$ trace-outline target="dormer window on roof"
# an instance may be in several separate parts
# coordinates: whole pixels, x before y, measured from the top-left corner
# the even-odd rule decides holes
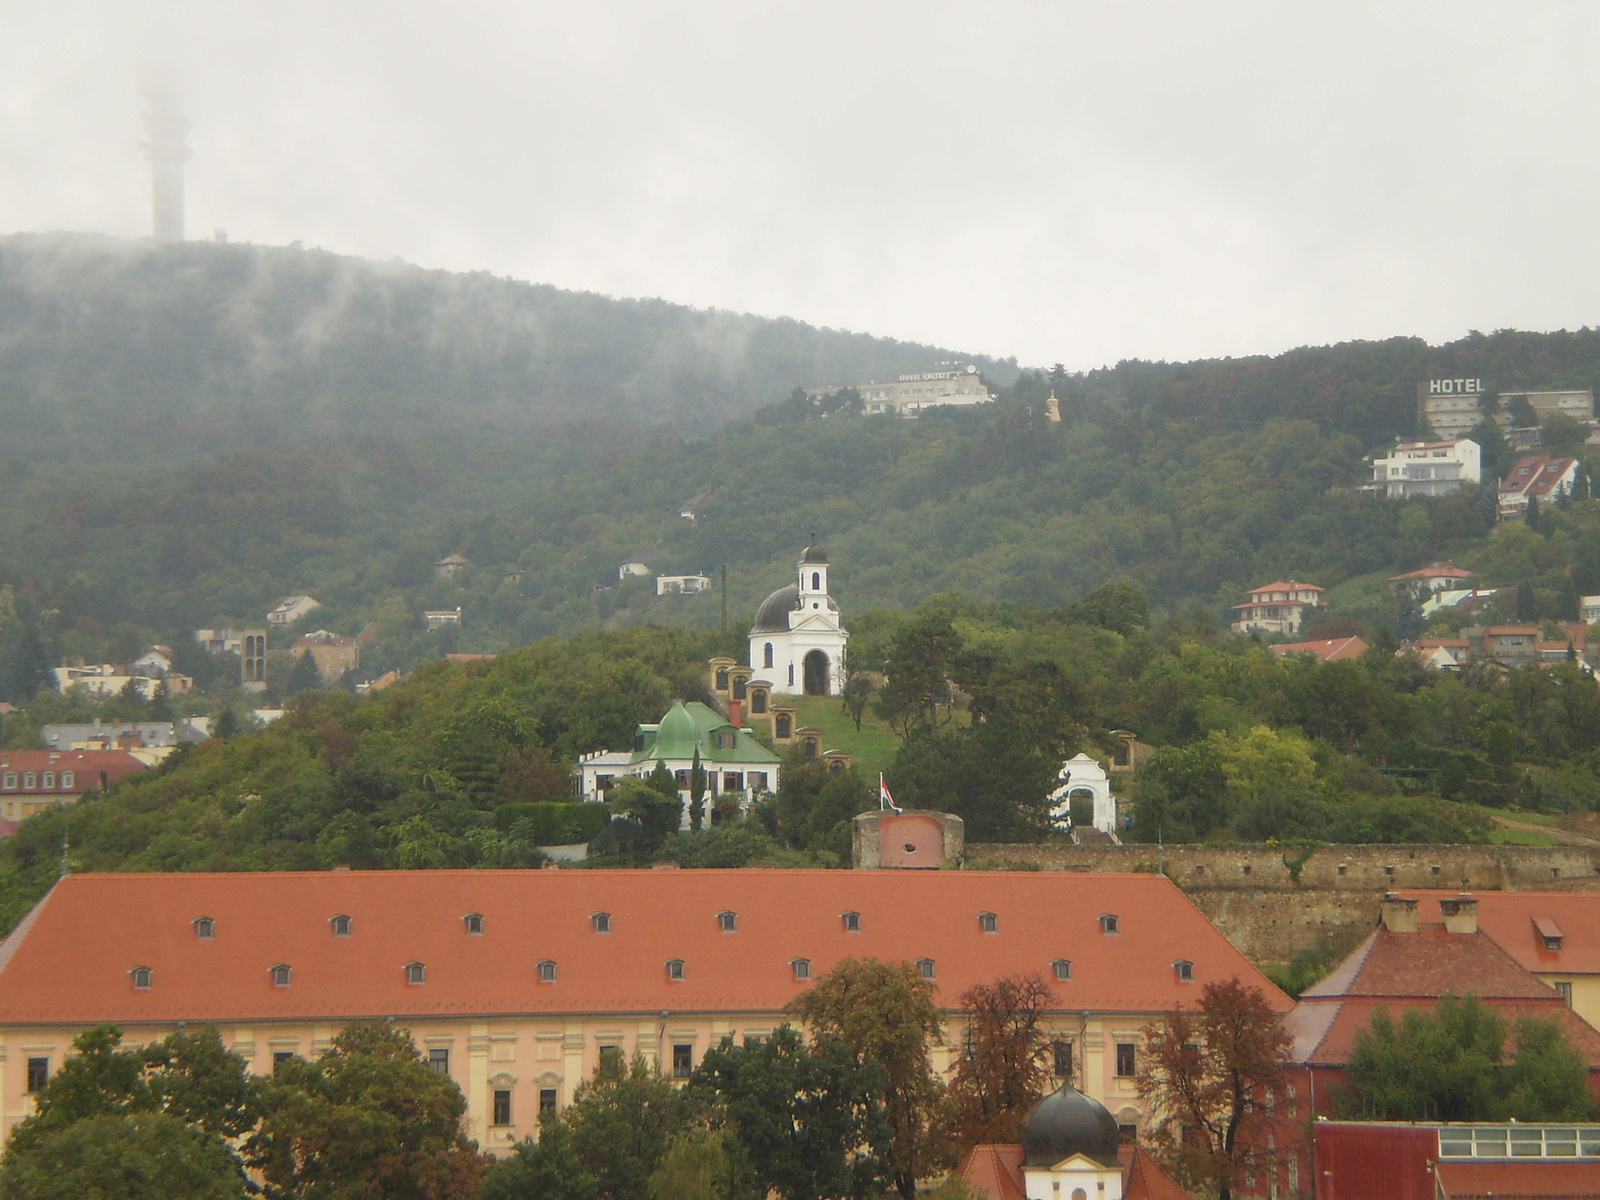
[[[1071,963],[1069,959],[1058,958],[1053,960],[1051,965],[1054,977],[1058,981],[1067,981],[1071,979]]]
[[[997,915],[992,912],[980,912],[978,916],[981,932],[986,933],[996,933],[998,928],[997,921]]]
[[[134,989],[147,990],[152,988],[153,970],[147,966],[135,966],[130,973]]]
[[[861,931],[861,914],[855,911],[847,910],[840,915],[845,932],[857,933]]]
[[[270,970],[273,987],[289,987],[291,983],[291,969],[289,965],[280,963],[273,966]]]
[[[557,963],[553,960],[541,960],[537,965],[539,981],[545,984],[557,982]]]
[[[406,964],[405,971],[408,985],[421,985],[425,983],[426,977],[426,969],[424,963],[414,961]]]
[[[675,958],[667,960],[665,965],[668,981],[682,981],[686,978],[685,961]]]
[[[1181,982],[1192,982],[1194,977],[1193,973],[1194,963],[1188,960],[1179,960],[1174,963],[1177,979]]]
[[[916,960],[916,967],[920,976],[925,979],[931,979],[935,978],[935,964],[933,959],[924,957]]]
[[[608,912],[595,912],[590,915],[593,931],[600,934],[608,934],[612,931],[611,916]]]
[[[338,914],[329,919],[331,931],[335,937],[350,937],[352,928],[352,920],[348,915]]]
[[[462,917],[466,933],[480,936],[484,931],[484,917],[480,913],[473,912],[467,914]]]
[[[1559,952],[1562,948],[1564,935],[1558,924],[1552,917],[1534,917],[1534,923],[1543,947],[1546,951]]]
[[[731,911],[723,910],[716,915],[721,932],[733,932],[737,930],[737,914]]]
[[[1119,923],[1117,914],[1102,914],[1099,918],[1100,926],[1104,934],[1119,934]]]
[[[811,961],[804,957],[791,960],[791,965],[795,979],[803,981],[811,979]]]
[[[194,918],[193,924],[195,935],[198,939],[214,939],[215,923],[214,919],[206,916]]]

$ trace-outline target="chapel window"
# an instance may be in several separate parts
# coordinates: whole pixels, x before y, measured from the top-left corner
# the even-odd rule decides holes
[[[776,718],[775,725],[775,736],[779,739],[787,739],[792,736],[792,720],[788,713],[779,713]]]
[[[821,589],[820,572],[812,572],[811,588],[813,591],[817,591]]]
[[[768,642],[764,644],[763,659],[763,664],[765,668],[769,669],[774,666],[774,647],[772,643]]]

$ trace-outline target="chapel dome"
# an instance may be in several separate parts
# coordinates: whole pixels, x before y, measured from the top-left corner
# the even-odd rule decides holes
[[[774,591],[760,604],[750,634],[773,633],[786,633],[790,630],[789,613],[796,610],[799,604],[799,584],[791,584]]]
[[[804,552],[801,560],[801,564],[809,564],[828,565],[828,559],[825,551],[821,547],[814,544],[809,544]]]
[[[1118,1162],[1119,1132],[1115,1118],[1102,1104],[1064,1083],[1061,1088],[1037,1102],[1021,1122],[1019,1139],[1024,1149],[1024,1166],[1051,1166],[1076,1154],[1083,1154],[1104,1166],[1115,1166]]]

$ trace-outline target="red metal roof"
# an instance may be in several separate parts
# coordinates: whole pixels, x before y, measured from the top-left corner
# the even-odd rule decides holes
[[[949,1006],[969,986],[1026,970],[1046,975],[1060,1009],[1148,1013],[1196,1001],[1203,983],[1237,978],[1264,991],[1279,1012],[1292,1005],[1164,876],[1149,874],[754,870],[724,871],[416,871],[73,875],[61,881],[0,947],[0,1023],[78,1023],[511,1013],[661,1012],[779,1012],[805,985],[794,978],[792,959],[806,957],[815,978],[846,957],[934,960],[939,1001]],[[128,974],[136,965],[153,968],[153,987],[135,991]],[[291,987],[273,987],[269,969],[280,963],[292,967]],[[1056,957],[1072,961],[1072,980],[1055,982],[1049,966]],[[352,917],[352,936],[334,937],[329,922],[335,914]],[[408,985],[404,967],[412,961],[426,964],[426,983]],[[215,937],[199,939],[191,922],[202,915],[215,921]],[[611,933],[595,933],[590,918],[596,910],[611,913]],[[537,964],[556,961],[558,982],[541,985]],[[737,932],[723,933],[716,917],[722,910],[737,913]],[[1192,960],[1195,982],[1179,983],[1173,963]],[[665,962],[683,959],[686,978],[669,982]],[[463,916],[483,914],[483,935],[466,933]],[[860,933],[845,932],[841,913],[860,912]],[[1101,933],[1102,913],[1117,913],[1119,934]],[[982,933],[980,912],[997,914],[998,932]]]
[[[1600,1197],[1600,1164],[1592,1162],[1510,1161],[1446,1161],[1436,1164],[1440,1200],[1583,1200]],[[1339,1200],[1349,1200],[1342,1193]]]
[[[1316,1200],[1437,1200],[1432,1162],[1439,1148],[1435,1128],[1395,1123],[1353,1123],[1316,1121],[1312,1133],[1317,1171]]]

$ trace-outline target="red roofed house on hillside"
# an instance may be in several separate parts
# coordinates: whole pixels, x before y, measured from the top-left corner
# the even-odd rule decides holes
[[[59,1066],[77,1030],[114,1021],[134,1044],[161,1038],[182,1023],[215,1025],[257,1073],[269,1072],[276,1054],[315,1054],[350,1019],[391,1018],[412,1030],[419,1048],[464,1089],[471,1137],[497,1151],[535,1132],[540,1109],[566,1104],[603,1055],[638,1053],[680,1078],[723,1036],[767,1033],[787,1020],[785,1006],[846,957],[915,962],[950,1015],[935,1065],[944,1070],[964,1034],[955,999],[972,985],[1027,971],[1044,975],[1056,996],[1045,1020],[1061,1072],[1131,1128],[1143,1120],[1135,1084],[1141,1028],[1163,1011],[1195,1002],[1205,983],[1236,978],[1263,990],[1280,1012],[1292,1006],[1164,876],[1141,874],[780,870],[407,871],[66,876],[0,945],[0,1102],[7,1129],[30,1111],[27,1089]]]
[[[73,803],[86,791],[107,787],[129,773],[146,770],[145,764],[125,750],[66,750],[10,751],[0,750],[0,817],[17,821],[56,805]]]
[[[1579,464],[1576,458],[1551,458],[1547,453],[1521,458],[1499,486],[1498,511],[1500,519],[1521,519],[1526,516],[1529,499],[1536,499],[1542,504],[1555,499],[1561,493],[1570,493],[1576,482]]]
[[[1463,581],[1472,577],[1473,572],[1456,566],[1452,561],[1428,563],[1425,567],[1389,578],[1387,582],[1397,594],[1402,594],[1415,584],[1421,584],[1430,592],[1463,587]]]
[[[1291,654],[1311,654],[1324,663],[1359,658],[1370,646],[1359,636],[1352,635],[1345,637],[1313,641],[1281,644],[1270,647],[1273,653],[1280,656]]]
[[[1296,634],[1302,630],[1304,608],[1321,606],[1321,596],[1325,589],[1316,585],[1289,580],[1274,582],[1251,589],[1249,602],[1234,606],[1236,618],[1231,627],[1236,632],[1257,632],[1284,634]]]

